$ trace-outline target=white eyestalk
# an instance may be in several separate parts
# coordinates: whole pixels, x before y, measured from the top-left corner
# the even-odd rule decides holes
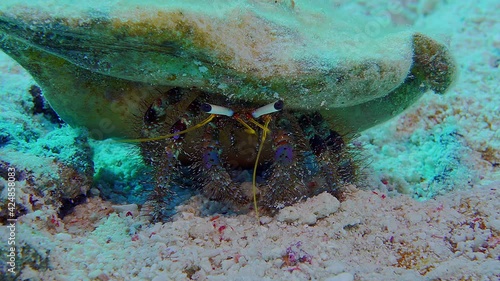
[[[230,117],[234,114],[233,110],[232,110],[228,108],[216,105],[208,104],[209,103],[205,103],[200,106],[201,110],[207,113],[219,115],[222,115]]]
[[[252,116],[255,118],[259,118],[260,116],[272,113],[279,111],[283,108],[284,104],[285,103],[281,100],[279,100],[277,101],[264,106],[257,109],[252,112]]]

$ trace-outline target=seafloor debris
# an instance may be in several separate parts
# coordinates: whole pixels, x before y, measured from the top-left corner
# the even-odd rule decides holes
[[[12,168],[16,170],[17,199],[18,215],[35,211],[40,209],[45,205],[53,205],[58,212],[57,216],[61,218],[70,212],[75,205],[84,201],[87,193],[92,186],[94,172],[92,158],[92,152],[88,143],[87,134],[81,130],[74,130],[67,127],[52,132],[43,137],[31,142],[21,143],[16,147],[9,145],[3,148],[3,152],[0,156],[0,171]],[[0,186],[7,186],[7,178],[0,174]],[[7,216],[2,211],[0,221],[4,221]]]
[[[42,114],[49,120],[53,123],[58,124],[64,124],[64,121],[62,121],[43,96],[41,89],[36,85],[32,85],[30,89],[29,90],[30,95],[33,97],[33,104],[32,113],[35,114]]]
[[[282,267],[286,266],[289,270],[293,271],[294,270],[300,270],[300,269],[297,265],[300,263],[311,263],[313,257],[304,250],[302,248],[302,242],[299,241],[287,247],[286,252],[283,256],[283,263]]]

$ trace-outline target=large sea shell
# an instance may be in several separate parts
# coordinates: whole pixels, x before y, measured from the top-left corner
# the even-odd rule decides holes
[[[0,3],[0,48],[26,68],[41,86],[47,99],[63,120],[70,124],[88,127],[95,138],[138,136],[129,120],[143,113],[140,105],[154,99],[173,87],[202,90],[211,93],[221,93],[235,100],[266,103],[278,99],[283,99],[288,108],[320,111],[329,121],[352,131],[361,130],[388,119],[403,110],[429,89],[443,93],[453,80],[455,68],[448,52],[443,45],[421,34],[410,32],[381,33],[375,38],[365,33],[363,27],[352,20],[341,20],[332,7],[321,5],[324,1],[307,2],[250,0],[242,1],[90,1],[72,4],[62,1],[20,1],[7,0]]]

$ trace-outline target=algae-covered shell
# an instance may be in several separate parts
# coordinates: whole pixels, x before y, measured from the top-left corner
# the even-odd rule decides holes
[[[409,32],[386,34],[373,38],[363,34],[334,15],[332,10],[314,4],[302,5],[281,1],[112,1],[106,4],[95,0],[85,4],[68,4],[63,1],[32,1],[28,4],[23,1],[8,0],[0,4],[0,47],[28,70],[42,87],[48,100],[61,117],[71,125],[83,125],[95,132],[94,137],[135,136],[127,120],[140,113],[139,105],[173,87],[195,88],[207,92],[221,93],[236,100],[262,102],[283,99],[288,108],[319,111],[336,122],[355,130],[363,129],[386,119],[403,110],[429,88],[441,92],[448,87],[453,77],[454,66],[444,46],[422,35]],[[440,68],[429,58],[417,59],[425,55],[437,58]],[[423,46],[432,46],[433,54],[418,49]],[[409,74],[414,78],[407,85]],[[351,114],[358,111],[363,117]]]

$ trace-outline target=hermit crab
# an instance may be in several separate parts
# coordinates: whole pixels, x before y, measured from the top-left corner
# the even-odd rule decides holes
[[[348,138],[331,129],[319,113],[314,111],[308,112],[287,109],[282,99],[267,104],[234,102],[224,96],[204,93],[199,91],[186,91],[174,88],[152,103],[145,112],[142,122],[142,138],[121,141],[140,143],[145,157],[151,166],[156,167],[157,193],[166,199],[165,191],[180,175],[181,166],[188,166],[188,174],[196,180],[194,184],[210,199],[228,202],[238,209],[244,207],[253,201],[253,207],[258,214],[259,207],[267,211],[280,209],[301,199],[325,191],[337,193],[339,186],[354,182],[357,171],[348,143]]]
[[[445,45],[419,33],[404,31],[391,33],[367,34],[359,23],[341,21],[332,7],[324,6],[324,1],[312,1],[308,5],[286,1],[251,0],[235,1],[122,1],[118,8],[102,3],[89,6],[58,0],[50,2],[10,0],[0,3],[0,48],[27,69],[42,89],[49,103],[66,123],[87,128],[94,139],[114,138],[139,143],[145,160],[155,169],[157,203],[170,196],[169,185],[187,176],[210,198],[242,205],[253,202],[253,208],[274,210],[322,191],[336,192],[340,186],[356,179],[359,172],[348,145],[353,135],[397,115],[430,90],[440,94],[445,92],[455,79],[456,67]]]

